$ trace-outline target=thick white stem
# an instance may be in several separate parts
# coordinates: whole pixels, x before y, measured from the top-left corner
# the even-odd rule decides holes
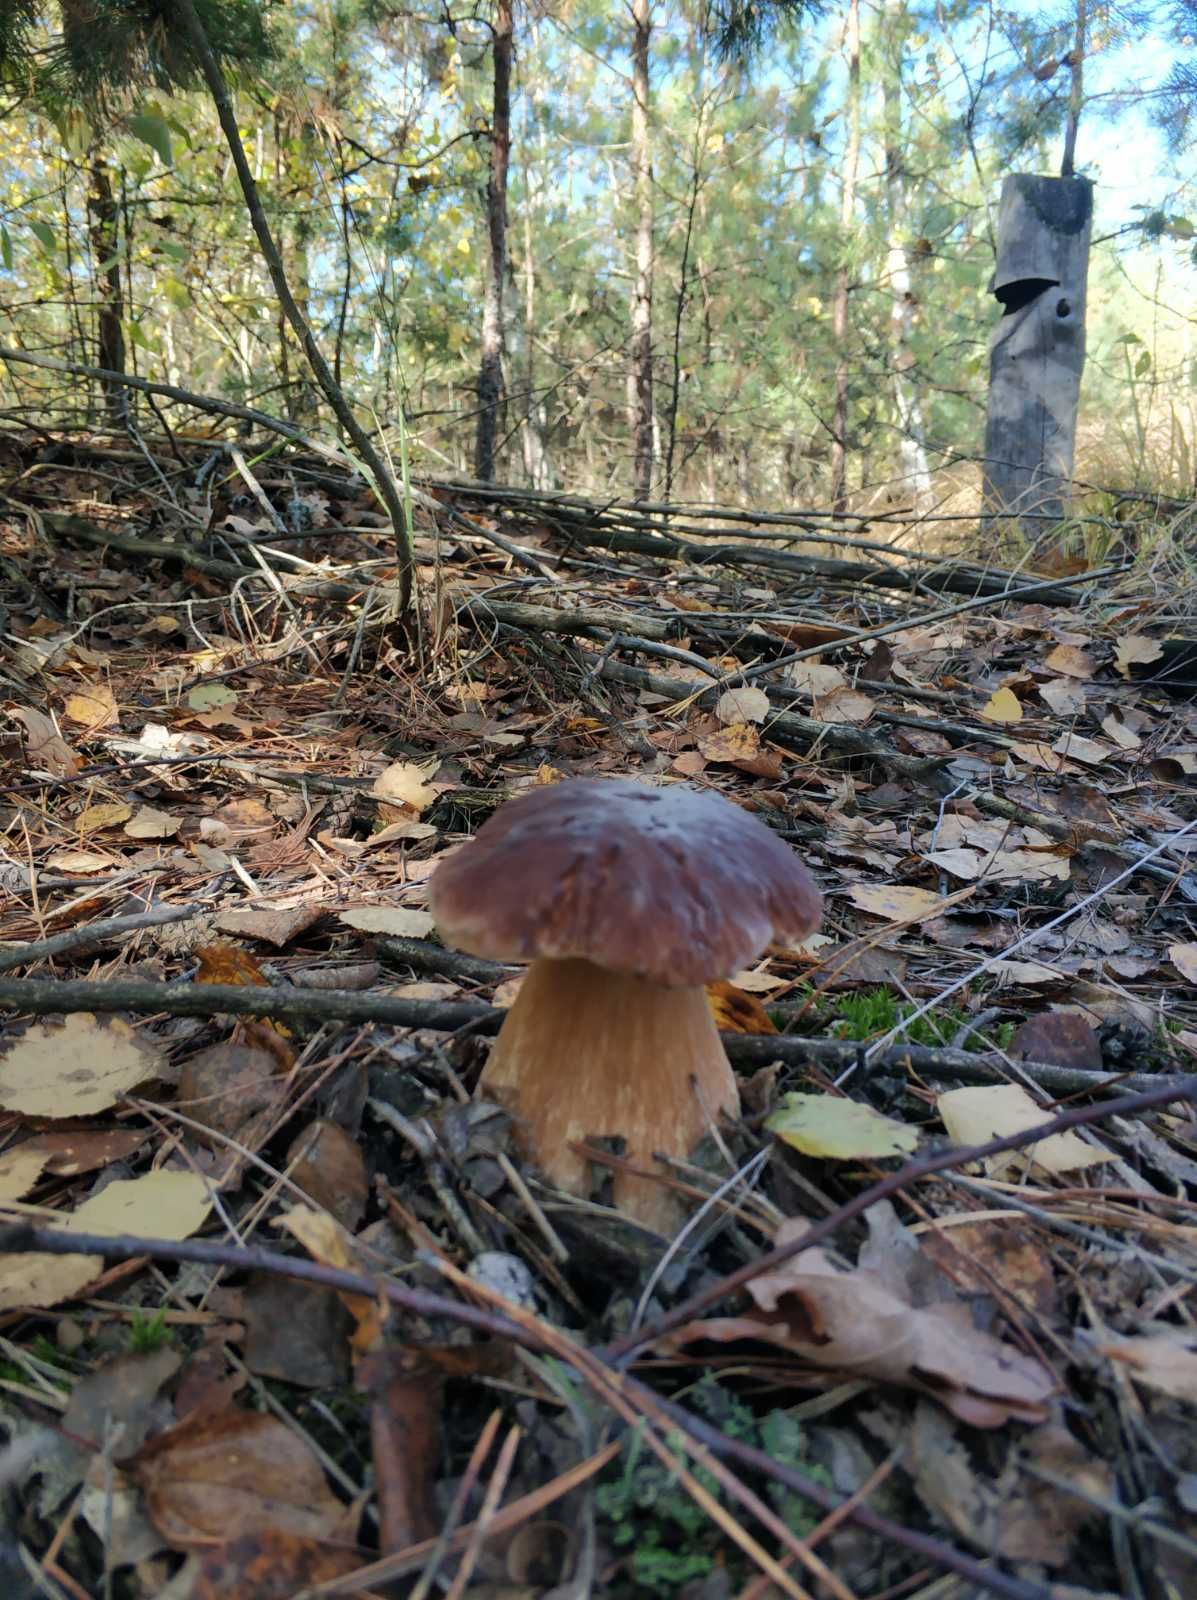
[[[588,1138],[622,1137],[627,1160],[651,1170],[654,1153],[686,1158],[719,1114],[739,1112],[738,1089],[702,988],[665,988],[634,977],[607,972],[585,961],[538,959],[531,967],[497,1038],[481,1080],[481,1089],[512,1112],[521,1146],[555,1185],[576,1194],[588,1192],[588,1162],[569,1147]],[[617,1172],[614,1189],[616,1205],[647,1224],[667,1233],[682,1214],[674,1196],[660,1183]]]

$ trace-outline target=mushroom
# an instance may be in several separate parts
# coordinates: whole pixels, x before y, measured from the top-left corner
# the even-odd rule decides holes
[[[431,880],[430,905],[439,930],[450,943],[493,960],[532,962],[492,1049],[480,1086],[513,1114],[520,1146],[557,1187],[576,1194],[587,1193],[588,1163],[571,1145],[593,1137],[621,1136],[629,1164],[649,1168],[654,1153],[686,1158],[720,1113],[737,1114],[740,1097],[703,986],[738,971],[773,939],[797,942],[818,927],[821,893],[795,853],[760,820],[715,792],[613,779],[576,779],[528,790],[499,809],[471,840],[440,862]],[[614,1179],[615,1204],[662,1232],[676,1224],[678,1204],[662,1183],[619,1170]]]

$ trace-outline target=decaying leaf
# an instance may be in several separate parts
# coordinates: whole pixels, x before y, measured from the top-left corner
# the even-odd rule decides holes
[[[254,938],[281,949],[300,933],[307,930],[325,914],[324,906],[309,903],[305,905],[278,907],[266,905],[222,912],[216,917],[214,925],[219,931],[235,936]]]
[[[660,1342],[673,1349],[697,1341],[761,1341],[782,1348],[809,1366],[923,1390],[961,1419],[977,1427],[998,1427],[1010,1420],[1043,1421],[1054,1385],[1052,1375],[1035,1361],[973,1327],[967,1307],[952,1302],[916,1308],[871,1270],[837,1268],[819,1248],[803,1251],[781,1267],[750,1280],[747,1289],[757,1308],[756,1313],[694,1321]],[[779,1227],[775,1242],[779,1247],[801,1238],[808,1228],[807,1222],[790,1218]]]
[[[174,1547],[209,1546],[271,1529],[317,1539],[346,1526],[346,1509],[331,1492],[315,1454],[297,1432],[272,1415],[231,1409],[218,1415],[190,1418],[151,1439],[126,1466],[143,1491],[150,1517],[165,1540]]]
[[[128,820],[132,815],[132,808],[125,803],[116,802],[89,806],[76,819],[75,825],[81,836],[118,826]]]
[[[937,1096],[936,1107],[952,1140],[964,1146],[978,1145],[1030,1129],[1049,1120],[1049,1116],[1020,1084],[1006,1084],[949,1090]],[[1052,1174],[1077,1171],[1112,1160],[1113,1156],[1084,1142],[1078,1134],[1067,1129],[1030,1145],[1026,1149],[1007,1152],[988,1158],[984,1165],[990,1176],[998,1177],[1013,1170],[1023,1170],[1029,1162]]]
[[[0,1056],[0,1105],[28,1116],[58,1118],[90,1116],[114,1106],[128,1091],[160,1073],[163,1057],[155,1042],[116,1017],[102,1025],[91,1013],[72,1013],[62,1025],[34,1024]]]
[[[908,1155],[918,1146],[918,1131],[879,1113],[868,1106],[849,1099],[827,1094],[786,1093],[780,1107],[765,1122],[766,1129],[804,1154],[825,1159],[880,1159]]]

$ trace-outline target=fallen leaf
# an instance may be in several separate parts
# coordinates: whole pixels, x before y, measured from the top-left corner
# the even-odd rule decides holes
[[[208,1184],[194,1173],[160,1170],[132,1180],[115,1180],[56,1225],[61,1231],[110,1235],[132,1234],[179,1240],[201,1227],[211,1209]],[[25,1251],[0,1257],[0,1310],[47,1307],[73,1297],[102,1271],[102,1257],[78,1254],[58,1255]]]
[[[936,1108],[952,1141],[963,1146],[976,1145],[1034,1128],[1050,1118],[1020,1084],[1003,1084],[945,1091],[937,1097]],[[1068,1129],[1022,1148],[989,1157],[984,1164],[988,1176],[999,1177],[1011,1171],[1024,1171],[1030,1163],[1053,1175],[1083,1170],[1115,1159],[1111,1154],[1085,1143],[1078,1134]]]
[[[778,1030],[756,998],[729,981],[719,980],[706,986],[708,1001],[719,1031],[756,1035],[776,1034]]]
[[[697,743],[699,753],[709,761],[722,764],[734,764],[756,757],[760,751],[760,736],[756,726],[748,722],[737,722],[728,725],[714,733],[699,737]]]
[[[241,1292],[241,1308],[238,1320],[244,1323],[243,1357],[251,1374],[307,1388],[344,1387],[352,1377],[349,1340],[353,1329],[352,1318],[336,1292],[312,1284],[285,1279],[269,1273],[253,1273]]]
[[[133,1087],[159,1075],[164,1057],[154,1042],[117,1017],[101,1025],[92,1013],[81,1012],[70,1014],[62,1025],[34,1024],[0,1056],[0,1105],[28,1116],[58,1118],[91,1116],[114,1105]]]
[[[239,937],[255,938],[280,950],[301,932],[305,931],[325,915],[325,906],[308,904],[288,908],[265,906],[242,910],[223,911],[215,918],[214,925],[218,931]]]
[[[1173,943],[1168,948],[1168,955],[1174,966],[1189,983],[1197,984],[1197,943]]]
[[[1060,737],[1051,747],[1053,752],[1066,759],[1076,760],[1088,765],[1099,766],[1106,764],[1115,753],[1109,746],[1068,731]]]
[[[150,1517],[167,1543],[179,1548],[217,1543],[274,1530],[316,1538],[331,1535],[347,1523],[346,1509],[332,1494],[315,1454],[297,1432],[272,1415],[234,1410],[191,1418],[153,1438],[125,1465],[143,1491]]]
[[[123,830],[127,836],[139,839],[162,839],[174,837],[184,820],[147,805],[139,807]]]
[[[178,1091],[179,1110],[217,1138],[203,1141],[219,1146],[231,1140],[254,1149],[262,1136],[272,1125],[286,1095],[286,1082],[279,1072],[279,1062],[269,1050],[226,1041],[210,1047],[187,1060],[181,1070]]]
[[[1121,749],[1130,750],[1141,748],[1142,742],[1138,734],[1118,715],[1116,710],[1113,710],[1100,721],[1102,729]]]
[[[994,692],[979,713],[981,718],[991,723],[1008,724],[1020,722],[1023,715],[1022,705],[1015,693],[1006,686]]]
[[[356,1229],[365,1212],[369,1194],[369,1182],[363,1155],[358,1143],[337,1123],[324,1119],[316,1119],[296,1137],[287,1152],[287,1167],[292,1183],[330,1213],[351,1232]]]
[[[440,757],[424,763],[396,762],[389,766],[375,780],[370,792],[379,800],[401,808],[409,814],[419,815],[434,802],[445,786],[431,783],[430,778],[440,764]],[[387,821],[400,819],[388,816]]]
[[[770,704],[767,693],[760,689],[747,686],[726,690],[718,700],[715,713],[719,721],[724,724],[765,722],[770,713]]]
[[[1050,679],[1040,685],[1038,691],[1040,697],[1053,711],[1062,716],[1072,715],[1083,710],[1086,703],[1086,694],[1084,688],[1077,681],[1065,678]]]
[[[215,682],[197,684],[189,690],[186,697],[188,706],[195,711],[203,712],[236,706],[239,695],[226,684]]]
[[[316,1261],[352,1272],[361,1271],[361,1266],[347,1232],[328,1212],[318,1212],[299,1204],[275,1220],[275,1225],[290,1232]],[[337,1291],[357,1324],[352,1346],[358,1355],[381,1348],[387,1308],[378,1296],[366,1296],[346,1291]]]
[[[1092,1070],[1101,1070],[1103,1061],[1101,1045],[1097,1035],[1086,1019],[1074,1012],[1054,1009],[1031,1017],[1018,1028],[1009,1045],[1009,1052],[1015,1059]]]
[[[834,1095],[786,1093],[780,1106],[765,1122],[764,1127],[803,1154],[826,1159],[880,1159],[910,1154],[917,1146],[919,1137],[917,1131],[881,1114],[864,1104]]]
[[[1145,665],[1160,660],[1164,653],[1160,642],[1147,636],[1137,635],[1128,635],[1118,641],[1115,656],[1115,666],[1120,675],[1127,679],[1132,677],[1130,669],[1132,665]]]
[[[46,1165],[46,1154],[36,1146],[36,1141],[29,1140],[0,1154],[0,1201],[7,1201],[21,1198],[35,1186]]]
[[[133,813],[131,807],[123,803],[117,802],[89,806],[76,818],[75,827],[81,835],[85,835],[119,825],[129,819]]]
[[[9,715],[23,724],[26,730],[25,747],[26,758],[32,770],[44,772],[53,777],[68,777],[76,775],[82,769],[82,763],[59,733],[52,719],[43,712],[27,707],[18,707],[10,710]]]
[[[100,684],[92,688],[75,692],[68,696],[64,708],[64,715],[68,720],[81,724],[91,732],[111,725],[119,720],[119,710],[111,687],[107,684]]]
[[[285,1600],[325,1583],[346,1576],[364,1563],[353,1550],[324,1544],[303,1535],[270,1528],[248,1533],[200,1553],[198,1571],[190,1600],[268,1600]],[[367,1600],[378,1591],[352,1590],[352,1600]]]
[[[1044,665],[1054,672],[1082,680],[1091,678],[1095,670],[1093,659],[1084,649],[1068,644],[1061,644],[1051,651],[1045,659]]]
[[[339,913],[339,921],[359,931],[395,937],[425,938],[433,931],[434,923],[430,913],[385,905],[367,905],[352,908]]]
[[[815,694],[812,703],[812,715],[820,721],[861,726],[870,721],[878,708],[870,696],[845,683],[838,686],[825,693]]]
[[[1002,984],[1034,986],[1060,982],[1064,975],[1046,964],[1035,962],[1010,959],[999,959],[990,963],[990,972],[997,977]]]
[[[46,863],[60,871],[76,874],[85,875],[106,870],[113,866],[113,856],[101,852],[79,849],[63,849],[52,852],[46,859]]]
[[[1136,1380],[1154,1389],[1191,1404],[1197,1404],[1197,1345],[1191,1332],[1166,1325],[1160,1332],[1133,1336],[1101,1343],[1098,1347],[1101,1354],[1125,1367]]]
[[[865,1268],[841,1269],[818,1248],[805,1250],[775,1270],[759,1274],[745,1286],[760,1313],[693,1321],[657,1343],[657,1348],[670,1349],[700,1340],[727,1342],[744,1339],[774,1344],[810,1366],[920,1389],[972,1426],[997,1427],[1012,1419],[1038,1423],[1047,1416],[1047,1402],[1055,1387],[1052,1375],[1037,1362],[974,1327],[966,1305],[945,1303],[915,1308],[876,1273]],[[803,1219],[785,1219],[773,1241],[781,1247],[801,1238],[809,1228]]]
[[[890,922],[921,922],[937,916],[945,907],[945,898],[933,892],[913,886],[889,885],[854,885],[849,888],[848,893],[854,904],[861,910]]]

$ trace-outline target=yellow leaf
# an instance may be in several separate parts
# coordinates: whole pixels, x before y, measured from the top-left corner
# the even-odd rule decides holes
[[[113,1182],[82,1205],[61,1224],[62,1231],[111,1235],[128,1233],[179,1240],[201,1228],[210,1211],[209,1188],[205,1180],[193,1173],[160,1170],[133,1180]],[[75,1295],[102,1271],[102,1257],[81,1254],[57,1255],[25,1251],[0,1258],[0,1310],[48,1307]]]
[[[1008,688],[1001,688],[994,693],[979,713],[984,720],[996,723],[1015,723],[1021,720],[1023,715],[1022,705],[1013,691]]]
[[[128,820],[132,815],[132,808],[125,803],[115,802],[87,807],[76,820],[76,827],[80,834],[88,834],[116,826]]]
[[[73,693],[67,699],[63,714],[70,720],[79,723],[91,729],[103,728],[118,720],[119,713],[112,690],[107,684],[101,684],[94,688]]]
[[[912,886],[876,886],[854,885],[848,891],[852,900],[861,910],[890,922],[919,922],[932,919],[943,909],[945,899],[932,891]]]
[[[28,1116],[59,1118],[92,1116],[111,1107],[130,1089],[158,1075],[163,1058],[152,1042],[117,1017],[102,1026],[93,1014],[71,1013],[62,1025],[34,1024],[0,1056],[0,1105]]]
[[[937,1109],[952,1140],[963,1145],[976,1145],[1030,1129],[1048,1120],[1051,1114],[1038,1105],[1021,1085],[1007,1084],[946,1091],[937,1097]],[[1086,1144],[1076,1132],[1068,1131],[1052,1135],[1023,1149],[1004,1153],[987,1159],[984,1166],[991,1177],[1014,1170],[1023,1171],[1030,1162],[1053,1175],[1080,1170],[1115,1159],[1113,1155]]]
[[[766,1119],[765,1128],[804,1154],[826,1159],[878,1159],[908,1155],[919,1144],[917,1131],[852,1100],[829,1095],[791,1093],[784,1095],[781,1107]]]

